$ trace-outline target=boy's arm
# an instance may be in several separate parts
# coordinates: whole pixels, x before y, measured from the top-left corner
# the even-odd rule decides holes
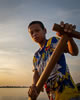
[[[31,85],[28,91],[28,96],[29,96],[33,99],[31,100],[36,100],[37,95],[38,97],[38,92],[36,86],[36,84],[40,76],[39,75],[37,70],[34,70],[33,78],[32,87]],[[43,88],[41,91],[43,92]]]
[[[33,83],[35,86],[39,78],[39,75],[37,70],[34,70],[33,79],[32,85]]]
[[[66,52],[69,53],[74,56],[77,56],[79,51],[77,46],[75,42],[72,37],[69,37],[69,39],[67,43],[66,47],[64,51],[66,54]],[[67,33],[68,31],[69,33],[73,31],[74,29],[75,31],[76,26],[71,24],[65,23],[65,25],[63,21],[61,21],[60,26],[65,29],[63,30]],[[57,33],[57,35],[61,37],[63,35],[61,33]]]
[[[38,92],[36,86],[36,84],[39,78],[39,74],[38,74],[37,70],[34,70],[33,78],[32,87],[31,85],[28,91],[28,96],[29,96],[33,99],[31,100],[36,100],[37,95],[38,97]]]
[[[74,40],[72,39],[74,38],[69,38],[69,40],[68,41],[65,49],[64,52],[67,53],[71,54],[73,56],[77,56],[79,51],[77,46]]]
[[[32,85],[34,85],[35,86],[40,76],[39,75],[38,71],[36,70],[34,70],[33,79]],[[42,87],[41,91],[43,92],[44,90]]]

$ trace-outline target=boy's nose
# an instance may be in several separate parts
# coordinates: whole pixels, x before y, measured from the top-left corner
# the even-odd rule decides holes
[[[34,33],[33,36],[36,36],[36,33]]]

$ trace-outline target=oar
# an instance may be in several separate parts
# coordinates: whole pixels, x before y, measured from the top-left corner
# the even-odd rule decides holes
[[[59,26],[61,25],[55,24],[54,23],[53,30],[61,33],[64,33],[60,40],[59,41],[54,51],[51,56],[49,61],[46,66],[39,79],[37,83],[36,84],[37,89],[39,94],[44,84],[47,80],[51,72],[55,66],[55,65],[59,59],[61,55],[63,52],[68,40],[68,38],[69,35],[75,38],[80,39],[80,32],[74,31],[71,33],[69,33],[64,32],[64,29]],[[30,97],[28,97],[28,100],[34,100]],[[36,97],[35,97],[35,100],[38,98]],[[68,36],[67,35],[68,33]]]

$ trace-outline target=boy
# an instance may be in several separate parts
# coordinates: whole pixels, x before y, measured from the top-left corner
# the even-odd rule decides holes
[[[43,24],[42,22],[38,21],[34,21],[30,23],[28,27],[28,30],[31,36],[33,41],[39,44],[40,47],[34,55],[33,60],[33,70],[34,74],[33,77],[33,81],[32,85],[29,90],[28,93],[29,96],[31,96],[31,98],[35,99],[38,94],[36,86],[36,84],[47,63],[49,59],[49,58],[54,50],[56,46],[59,39],[60,38],[55,37],[51,37],[51,38],[47,40],[46,37],[46,33],[47,33],[46,29]],[[56,65],[55,64],[55,68],[52,71],[46,82],[44,86],[45,86],[47,94],[48,94],[49,100],[68,100],[73,97],[77,96],[77,89],[73,81],[69,72],[68,66],[67,66],[65,58],[64,53],[63,53],[60,58]],[[67,45],[64,51],[65,53],[69,53],[74,56],[77,56],[78,54],[78,48],[76,44],[72,38],[70,37],[67,43]],[[65,25],[64,22],[62,22],[60,23],[61,27],[63,27],[65,32],[71,32],[76,29],[75,28],[75,27],[70,24],[66,23]],[[59,33],[56,34],[61,37],[62,35]]]

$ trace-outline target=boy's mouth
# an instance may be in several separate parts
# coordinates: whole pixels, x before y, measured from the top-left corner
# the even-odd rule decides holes
[[[36,37],[32,37],[35,39],[33,40],[38,40],[40,38]]]

